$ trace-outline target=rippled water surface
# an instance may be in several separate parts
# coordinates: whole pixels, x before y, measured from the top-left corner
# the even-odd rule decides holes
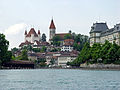
[[[32,69],[26,70],[28,69],[24,69],[20,70],[0,70],[0,90],[120,90],[120,71],[106,71],[88,70],[83,70],[65,69]]]

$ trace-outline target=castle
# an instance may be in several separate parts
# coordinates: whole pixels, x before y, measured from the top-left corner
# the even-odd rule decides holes
[[[27,34],[27,30],[25,30],[25,35],[24,33],[25,37],[24,36],[25,40],[25,41],[20,44],[19,47],[21,47],[29,45],[37,45],[37,46],[44,43],[44,45],[48,44],[46,41],[46,43],[41,41],[41,34],[39,29],[37,34],[34,28],[31,28],[29,32]],[[56,33],[56,28],[53,20],[52,18],[49,28],[49,42],[51,45],[52,39],[54,36],[59,36],[61,41],[65,40],[64,39],[64,36],[70,33]]]
[[[120,24],[116,24],[114,27],[109,29],[106,23],[93,23],[93,26],[91,27],[90,36],[90,46],[91,46],[95,43],[99,43],[104,44],[107,39],[110,43],[113,43],[115,41],[116,44],[120,45]]]

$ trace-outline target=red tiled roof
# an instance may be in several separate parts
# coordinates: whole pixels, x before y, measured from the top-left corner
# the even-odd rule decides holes
[[[22,43],[18,46],[21,47],[25,45],[30,45],[34,43],[32,43],[27,41]]]
[[[54,24],[53,20],[52,18],[51,23],[49,29],[56,29],[56,28]]]
[[[35,32],[34,28],[31,28],[29,32],[26,37],[31,37],[31,34],[34,34],[35,37],[38,37],[37,33]]]
[[[64,42],[74,42],[74,40],[72,39],[65,39]]]
[[[64,36],[70,33],[57,33],[59,34],[55,34],[55,36],[59,36],[61,40],[64,40]]]
[[[70,46],[74,44],[74,40],[72,39],[65,39],[64,41],[64,45],[70,45]]]

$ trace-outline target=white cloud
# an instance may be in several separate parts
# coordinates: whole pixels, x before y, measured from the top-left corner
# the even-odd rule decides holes
[[[23,42],[24,38],[24,33],[25,29],[27,26],[27,24],[23,23],[20,23],[12,25],[3,31],[6,37],[6,38],[9,42],[9,49],[13,48],[14,47],[18,47],[21,42]]]
[[[7,28],[9,29],[5,29],[4,34],[7,35],[13,35],[17,34],[27,26],[25,23],[18,23],[20,24],[15,24],[9,27]]]

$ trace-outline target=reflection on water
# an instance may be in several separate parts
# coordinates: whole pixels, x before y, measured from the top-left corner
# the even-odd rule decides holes
[[[27,70],[21,69],[23,70],[0,70],[0,90],[120,90],[120,71],[105,71],[87,70],[83,70],[65,69],[31,69]]]

